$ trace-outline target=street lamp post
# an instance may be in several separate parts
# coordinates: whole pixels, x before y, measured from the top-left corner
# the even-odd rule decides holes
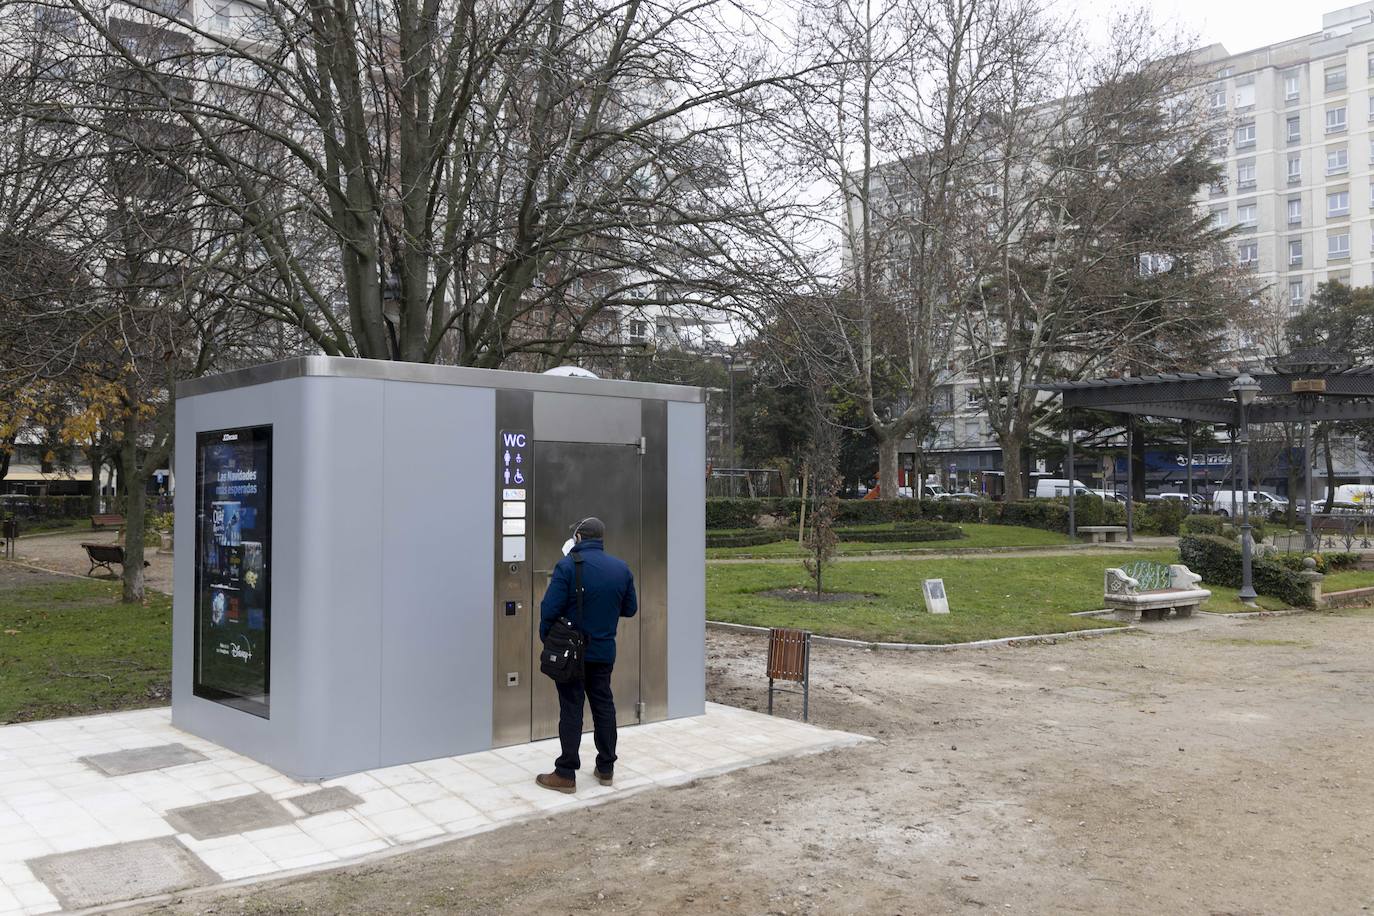
[[[735,357],[733,353],[727,353],[725,358],[727,363],[729,398],[729,415],[728,440],[729,460],[731,464],[731,496],[736,495],[734,467],[737,463],[735,453],[735,416],[733,366]]]
[[[1253,585],[1252,562],[1252,527],[1250,523],[1248,490],[1250,481],[1248,467],[1249,438],[1247,409],[1261,389],[1259,383],[1247,373],[1243,373],[1230,385],[1230,390],[1236,399],[1238,406],[1240,434],[1239,440],[1241,465],[1242,509],[1241,542],[1242,552],[1242,582],[1238,597],[1243,604],[1254,607],[1257,595]]]

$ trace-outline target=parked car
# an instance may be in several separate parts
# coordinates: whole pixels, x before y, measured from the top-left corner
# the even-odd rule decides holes
[[[1034,494],[1035,498],[1048,498],[1065,497],[1069,496],[1070,480],[1062,478],[1041,478],[1036,481]],[[1101,495],[1091,490],[1079,480],[1073,479],[1072,484],[1076,496],[1089,495]]]
[[[1286,512],[1288,507],[1288,500],[1261,490],[1250,490],[1249,495],[1250,511],[1262,517],[1269,517]],[[1238,517],[1242,514],[1245,491],[1231,490],[1218,490],[1213,492],[1211,506],[1213,514],[1229,517]]]
[[[2,494],[0,498],[0,517],[11,515],[20,518],[34,518],[38,512],[37,504],[32,497],[22,494]]]
[[[944,499],[953,500],[978,500],[986,498],[982,494],[974,493],[968,490],[948,494]]]
[[[1191,501],[1193,511],[1205,510],[1207,506],[1206,501],[1198,494],[1189,495],[1185,493],[1171,492],[1146,495],[1146,502],[1174,502],[1186,504]]]

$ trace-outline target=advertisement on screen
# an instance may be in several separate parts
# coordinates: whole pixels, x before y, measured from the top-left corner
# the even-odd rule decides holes
[[[271,426],[203,432],[197,435],[196,518],[195,694],[265,718],[269,715],[271,484]]]

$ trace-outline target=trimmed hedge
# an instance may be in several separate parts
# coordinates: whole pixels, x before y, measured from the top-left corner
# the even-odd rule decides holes
[[[711,498],[706,500],[705,515],[707,529],[741,529],[758,527],[757,518],[763,511],[763,501],[758,499],[740,498]]]
[[[752,547],[784,540],[788,533],[785,529],[776,528],[768,529],[759,528],[740,530],[707,530],[706,543],[707,548],[718,547]]]
[[[956,525],[945,522],[925,520],[911,523],[899,523],[893,527],[876,529],[850,528],[838,528],[834,531],[841,542],[880,543],[956,540],[964,538],[968,535]]]
[[[1315,571],[1324,574],[1336,571],[1355,568],[1359,561],[1359,554],[1340,552],[1314,553],[1290,552],[1292,553],[1273,554],[1268,557],[1289,569],[1300,572],[1304,570],[1303,559],[1310,557],[1316,562]]]
[[[1180,562],[1202,577],[1204,583],[1233,587],[1240,587],[1242,580],[1241,562],[1242,558],[1240,544],[1224,537],[1209,535],[1188,535],[1180,538],[1179,545]],[[1282,563],[1266,558],[1254,557],[1251,562],[1254,587],[1257,593],[1277,598],[1294,607],[1311,607],[1310,593],[1306,583],[1299,574]]]
[[[1180,534],[1185,535],[1207,535],[1221,537],[1235,540],[1238,536],[1235,530],[1221,516],[1199,514],[1195,514],[1184,519],[1180,526]]]

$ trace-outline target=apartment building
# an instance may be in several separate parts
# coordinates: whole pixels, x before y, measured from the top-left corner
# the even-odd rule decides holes
[[[1216,136],[1216,155],[1224,160],[1226,179],[1200,192],[1199,203],[1210,211],[1217,224],[1236,228],[1236,259],[1254,271],[1257,281],[1297,311],[1322,281],[1337,280],[1359,286],[1374,282],[1374,1],[1324,14],[1320,31],[1243,53],[1231,54],[1218,44],[1205,49],[1202,56],[1214,75],[1207,88],[1209,104],[1221,124]],[[1242,350],[1251,350],[1259,342],[1242,341]]]

